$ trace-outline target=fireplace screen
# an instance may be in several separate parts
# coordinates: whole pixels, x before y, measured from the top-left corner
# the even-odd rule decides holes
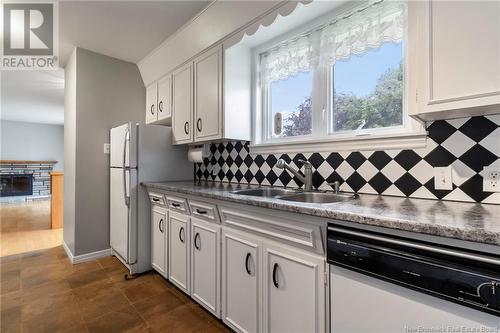
[[[0,175],[0,196],[4,197],[7,196],[19,196],[32,195],[33,191],[33,174],[8,174],[6,175]]]

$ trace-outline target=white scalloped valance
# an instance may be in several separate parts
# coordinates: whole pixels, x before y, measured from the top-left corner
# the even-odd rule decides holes
[[[311,69],[319,65],[332,65],[338,60],[347,59],[353,55],[363,54],[368,49],[379,48],[384,42],[402,42],[406,27],[407,7],[407,2],[382,0],[355,9],[347,15],[337,18],[312,30],[283,42],[260,55],[261,69],[261,78],[264,83],[285,79]]]

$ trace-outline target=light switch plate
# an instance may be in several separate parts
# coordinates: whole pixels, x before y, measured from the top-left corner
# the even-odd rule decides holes
[[[437,190],[452,190],[453,188],[452,175],[452,171],[451,167],[435,167],[434,170],[434,188]]]
[[[486,192],[500,192],[500,168],[490,167],[484,167],[483,172],[483,191]]]
[[[109,143],[105,143],[103,147],[103,153],[106,154],[110,154],[110,145]]]

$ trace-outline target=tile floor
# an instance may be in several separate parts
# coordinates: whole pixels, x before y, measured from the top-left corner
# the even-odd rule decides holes
[[[124,280],[125,268],[115,257],[109,257],[72,266],[62,248],[58,246],[53,248],[32,253],[0,258],[1,277],[0,288],[1,333],[12,332],[69,332],[73,333],[88,332],[209,332],[231,332],[228,328],[158,274],[152,272],[133,280]]]

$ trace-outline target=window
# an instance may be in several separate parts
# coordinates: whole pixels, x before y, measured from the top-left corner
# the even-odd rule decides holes
[[[273,124],[272,137],[286,137],[307,136],[312,134],[312,113],[311,104],[312,82],[312,72],[308,71],[286,79],[275,81],[270,83],[269,92],[269,117],[268,122]]]
[[[328,141],[402,135],[422,131],[421,125],[407,116],[405,101],[405,59],[406,3],[384,0],[357,8],[340,18],[334,18],[320,26],[282,40],[277,43],[259,48],[255,51],[258,67],[259,112],[263,130],[255,140],[257,144],[309,141]]]
[[[403,126],[403,94],[404,84],[402,42],[398,43],[384,43],[378,49],[370,50],[361,55],[354,55],[346,60],[337,61],[332,68],[333,85],[331,115],[331,133],[354,131],[361,132],[366,129],[398,127]]]

